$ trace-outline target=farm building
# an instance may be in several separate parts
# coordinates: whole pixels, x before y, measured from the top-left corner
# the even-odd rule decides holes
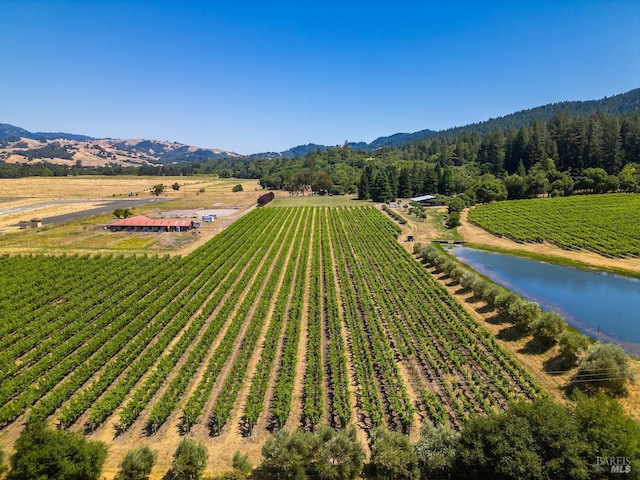
[[[444,200],[440,199],[433,195],[425,195],[417,197],[410,199],[414,202],[418,202],[422,206],[441,206],[445,204]]]
[[[113,232],[121,231],[136,232],[184,232],[194,228],[194,221],[185,219],[152,219],[143,215],[138,215],[132,217],[119,220],[110,224],[108,228]]]
[[[38,228],[42,227],[42,219],[35,218],[28,221],[20,221],[19,224],[19,228],[21,229],[34,228]]]

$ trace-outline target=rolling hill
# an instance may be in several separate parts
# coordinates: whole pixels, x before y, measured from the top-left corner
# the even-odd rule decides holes
[[[22,128],[7,124],[0,124],[0,162],[17,163],[40,161],[70,165],[99,166],[118,164],[123,166],[156,165],[208,160],[243,156],[236,153],[222,150],[196,147],[174,142],[143,139],[98,139],[78,134],[64,133],[30,132]],[[495,130],[517,129],[536,120],[548,121],[556,113],[561,112],[576,116],[588,116],[599,110],[606,114],[623,114],[640,112],[640,88],[625,93],[591,101],[568,101],[550,104],[520,111],[502,117],[494,118],[481,122],[439,131],[427,129],[411,133],[398,133],[378,138],[371,142],[351,142],[346,145],[358,150],[372,151],[385,147],[397,147],[405,144],[440,138],[448,138],[467,132],[476,132],[482,135]],[[265,152],[248,155],[254,158],[292,158],[305,155],[314,150],[326,150],[329,146],[310,143],[290,148],[281,152]]]
[[[7,124],[0,124],[0,160],[9,163],[20,163],[38,161],[68,165],[101,166],[117,164],[124,166],[139,166],[145,164],[159,165],[180,162],[198,161],[239,156],[233,152],[215,149],[200,148],[175,142],[140,139],[97,139],[83,135],[64,133],[30,132],[22,128]]]

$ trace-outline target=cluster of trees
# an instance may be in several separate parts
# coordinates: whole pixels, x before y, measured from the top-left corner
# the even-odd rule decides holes
[[[625,478],[640,479],[640,469],[636,463],[640,457],[640,425],[624,415],[618,403],[602,394],[589,397],[577,391],[571,404],[561,404],[544,397],[531,402],[522,401],[512,404],[503,412],[473,417],[458,432],[445,425],[424,424],[418,441],[413,445],[405,434],[381,428],[372,431],[369,437],[370,459],[365,464],[365,452],[353,426],[337,431],[325,426],[318,428],[315,434],[302,430],[291,432],[281,430],[267,439],[262,449],[262,460],[255,470],[245,454],[238,452],[233,456],[232,470],[217,477],[218,480],[241,480],[251,477],[267,480],[288,479],[348,480],[362,477],[376,479],[420,480],[436,478],[469,479],[487,478],[541,480],[552,478],[582,479],[613,478],[611,467],[601,460],[615,458],[624,467]],[[7,480],[31,478],[63,478],[75,480],[99,479],[108,452],[105,443],[88,441],[78,434],[48,429],[41,424],[29,424],[16,442]],[[179,444],[174,454],[170,478],[196,480],[203,478],[208,458],[206,445],[185,437]],[[128,452],[119,465],[116,480],[147,480],[157,459],[157,453],[145,445]],[[0,476],[8,467],[0,461]]]
[[[517,129],[512,126],[502,129],[496,129],[482,133],[470,130],[449,137],[411,142],[399,147],[396,158],[407,160],[434,161],[438,160],[455,165],[478,163],[482,173],[491,173],[497,176],[514,173],[521,163],[527,171],[534,165],[548,158],[552,158],[561,171],[579,172],[587,168],[603,168],[610,174],[618,174],[626,163],[636,162],[640,154],[640,118],[637,113],[625,115],[606,115],[600,110],[587,117],[558,112],[553,115],[549,121],[535,119]]]
[[[563,318],[555,312],[543,311],[537,303],[529,301],[465,268],[441,250],[434,246],[423,247],[417,244],[414,251],[424,260],[447,274],[464,288],[473,292],[475,296],[484,301],[499,313],[502,319],[514,325],[524,334],[532,334],[542,349],[547,349],[558,342],[561,357],[569,367],[577,365],[577,371],[572,381],[573,386],[586,391],[603,391],[616,396],[624,393],[629,382],[633,382],[634,378],[629,357],[621,347],[613,344],[593,343],[587,336],[574,330],[569,329]]]
[[[371,455],[368,463],[364,464],[364,454],[352,428],[336,432],[324,426],[316,435],[300,431],[292,433],[281,431],[268,439],[263,448],[263,459],[256,472],[257,478],[303,480],[308,478],[332,480],[358,478],[414,480],[437,478],[468,479],[490,478],[530,480],[556,478],[584,479],[611,478],[611,470],[604,470],[598,459],[615,457],[635,463],[640,456],[640,425],[624,415],[618,403],[603,395],[588,397],[577,391],[572,405],[564,405],[547,398],[540,398],[533,402],[518,401],[503,412],[471,418],[459,433],[446,425],[423,424],[419,440],[413,445],[405,435],[384,429],[374,430],[368,439]],[[640,478],[640,473],[634,464],[629,470],[627,478]]]
[[[75,148],[63,145],[58,142],[53,142],[38,148],[31,149],[15,152],[26,157],[30,161],[43,158],[59,158],[68,160],[72,159],[75,152]]]
[[[28,423],[16,442],[15,451],[11,458],[9,467],[4,464],[4,453],[0,450],[0,477],[9,470],[6,480],[43,479],[99,480],[101,476],[108,449],[104,443],[86,440],[82,435],[61,430],[51,430],[41,423]],[[175,452],[171,470],[172,478],[176,480],[191,480],[201,478],[206,468],[208,453],[204,444],[185,438],[179,444]],[[157,452],[146,446],[142,446],[128,452],[121,461],[115,480],[148,480],[157,458]],[[247,474],[252,468],[246,466],[246,458],[239,454],[234,459],[234,467],[237,460]]]
[[[455,192],[452,175],[453,171],[449,168],[444,168],[438,163],[424,163],[414,162],[410,163],[404,162],[385,165],[369,162],[362,171],[358,185],[358,198],[362,200],[370,199],[376,202],[388,202],[398,198],[408,198],[421,193],[437,193],[445,195],[450,195]]]
[[[116,218],[128,218],[134,215],[134,213],[131,209],[127,208],[125,209],[121,208],[118,208],[114,209],[113,214]]]

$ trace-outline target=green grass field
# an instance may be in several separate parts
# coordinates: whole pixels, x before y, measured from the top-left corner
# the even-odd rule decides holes
[[[365,201],[357,200],[355,196],[347,195],[321,196],[314,195],[312,196],[292,196],[288,197],[284,196],[277,196],[271,203],[271,205],[281,207],[301,206],[314,207],[360,206],[372,205],[372,201]]]

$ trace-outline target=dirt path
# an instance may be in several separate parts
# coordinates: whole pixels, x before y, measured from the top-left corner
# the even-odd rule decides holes
[[[295,376],[290,413],[283,429],[292,431],[300,427],[302,422],[303,404],[303,392],[307,362],[308,329],[309,315],[309,294],[311,286],[311,277],[309,273],[311,270],[313,251],[310,251],[307,258],[307,262],[304,295],[304,300],[302,308],[302,316],[300,326],[300,333],[295,372]],[[309,235],[312,240],[316,220],[314,215]]]
[[[275,308],[275,298],[267,313],[258,339],[246,372],[245,381],[237,395],[235,405],[229,419],[220,436],[212,440],[218,449],[218,453],[215,460],[211,459],[208,466],[213,471],[220,471],[231,464],[233,454],[238,450],[250,453],[250,461],[256,463],[260,460],[259,451],[264,437],[258,435],[250,437],[243,437],[240,425],[253,379],[263,352],[265,339]],[[279,272],[274,272],[273,264],[266,277],[267,281],[273,275],[279,275],[278,284],[275,291],[279,292],[284,281],[286,268]],[[211,395],[211,401],[219,396],[219,391],[223,385],[222,381],[217,383]],[[285,265],[289,264],[292,254],[294,243],[291,242],[286,253]],[[264,285],[263,290],[258,297],[248,317],[253,317],[254,311],[264,292]],[[235,350],[234,357],[228,361],[229,371],[233,365],[239,349]],[[211,403],[205,410],[205,419],[209,416]],[[298,228],[302,219],[298,219],[296,225],[289,228]],[[227,374],[225,372],[220,378],[226,378]],[[280,256],[280,250],[273,257]],[[203,435],[195,435],[199,437],[206,436],[205,431]],[[258,429],[254,429],[258,434]]]
[[[348,386],[350,407],[352,422],[356,427],[356,434],[357,438],[364,447],[368,458],[370,454],[368,443],[368,439],[364,429],[365,425],[356,406],[359,401],[359,396],[358,381],[354,366],[351,361],[354,354],[349,330],[346,324],[344,306],[341,300],[343,296],[338,278],[336,252],[333,244],[330,243],[331,264],[333,269],[333,277],[336,290],[338,314],[340,319],[341,341],[345,344],[346,369],[349,377]],[[326,228],[330,230],[329,221],[330,220],[326,219]],[[324,215],[329,215],[328,210]]]

